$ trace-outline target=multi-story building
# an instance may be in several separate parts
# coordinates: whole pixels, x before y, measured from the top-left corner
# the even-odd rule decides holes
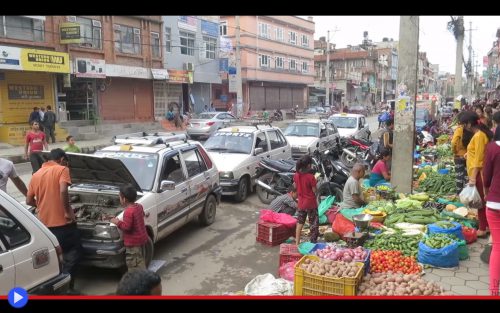
[[[495,34],[497,38],[493,41],[492,46],[487,55],[488,60],[487,69],[483,72],[483,76],[485,81],[485,90],[487,99],[500,98],[500,78],[499,80],[500,72],[500,56],[499,58],[500,50],[500,27]]]
[[[240,16],[241,74],[242,78],[244,113],[248,110],[277,109],[290,109],[296,106],[304,108],[308,101],[308,85],[312,85],[314,81],[314,49],[313,49],[315,25],[311,17],[307,20],[293,16]],[[222,35],[230,39],[233,47],[236,47],[235,29],[236,30],[235,16],[221,16],[221,28],[225,29]],[[236,93],[229,93],[229,85],[225,79],[223,86],[215,91],[217,98],[215,103],[219,106],[223,106],[230,102],[236,103]],[[228,63],[234,63],[230,59]]]
[[[153,121],[153,78],[166,79],[167,75],[163,72],[162,25],[161,16],[0,16],[0,49],[2,53],[0,57],[0,122],[4,130],[9,129],[6,141],[13,142],[22,137],[32,108],[50,105],[54,108],[59,120],[116,121]]]
[[[162,118],[168,107],[179,105],[185,111],[198,113],[203,111],[205,105],[209,107],[215,98],[214,89],[221,88],[221,78],[219,74],[219,49],[220,45],[219,34],[219,16],[163,16],[165,49],[164,64],[170,75],[170,80],[155,81],[154,89],[155,95],[155,117]]]
[[[381,94],[383,88],[384,94],[383,101],[395,99],[396,95],[396,89],[398,70],[398,41],[394,41],[393,39],[383,38],[383,42],[374,43],[374,45],[379,57],[379,62],[377,77],[379,78],[377,81],[377,86],[381,86],[383,82],[384,87],[379,87],[377,91],[377,99],[382,99]]]

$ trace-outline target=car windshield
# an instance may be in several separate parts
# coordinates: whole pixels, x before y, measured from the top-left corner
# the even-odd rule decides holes
[[[343,117],[335,116],[337,117],[332,117],[331,120],[336,127],[339,128],[356,128],[357,126],[357,118],[355,117]]]
[[[249,133],[235,132],[216,132],[205,142],[204,147],[209,151],[217,151],[231,153],[235,153],[250,154],[252,150],[253,140],[253,134]]]
[[[118,159],[122,161],[130,172],[141,188],[143,190],[151,190],[154,182],[158,161],[158,155],[154,153],[143,153],[123,151],[97,151],[95,155],[111,158]]]
[[[217,113],[202,113],[198,115],[198,118],[201,119],[210,119],[214,118]]]
[[[292,123],[286,128],[285,133],[284,131],[285,136],[297,136],[302,137],[300,136],[309,137],[319,137],[319,126],[318,124],[308,123]]]

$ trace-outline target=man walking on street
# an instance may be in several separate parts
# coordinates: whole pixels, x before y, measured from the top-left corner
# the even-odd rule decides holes
[[[18,176],[14,166],[13,162],[6,159],[0,158],[0,189],[7,193],[7,188],[6,190],[8,179],[10,178],[20,192],[25,196],[27,195],[27,190],[26,186],[19,176]]]
[[[74,211],[70,205],[68,188],[71,184],[70,174],[68,166],[68,158],[66,154],[61,148],[51,150],[48,161],[43,164],[40,170],[35,173],[30,181],[26,201],[28,205],[37,206],[37,214],[39,219],[55,236],[59,242],[63,252],[63,272],[71,275],[70,289],[74,282],[74,275],[76,267],[80,260],[82,255],[82,249],[80,236],[77,227]]]
[[[47,144],[49,141],[49,137],[52,141],[52,143],[56,143],[55,134],[55,130],[56,116],[54,112],[52,110],[50,105],[48,106],[47,107],[47,111],[45,112],[43,121],[44,129],[46,136]]]

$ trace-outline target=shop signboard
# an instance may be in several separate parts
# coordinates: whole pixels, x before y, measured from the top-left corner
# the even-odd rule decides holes
[[[0,69],[21,70],[22,70],[20,59],[21,52],[21,48],[6,46],[0,46]]]
[[[81,43],[82,41],[80,30],[80,24],[78,23],[61,23],[60,26],[60,43],[63,44],[77,43]]]
[[[143,79],[152,79],[152,74],[150,68],[137,67],[131,66],[126,66],[114,64],[106,64],[106,69],[105,73],[107,77],[123,77]]]
[[[160,80],[167,80],[169,79],[169,75],[168,70],[164,69],[156,69],[152,68],[151,70],[153,77],[153,79]]]
[[[181,83],[179,84],[185,83],[192,84],[193,82],[193,72],[182,70],[170,70],[169,68],[168,72],[169,78],[169,82],[172,83]]]
[[[178,26],[179,28],[195,32],[197,31],[197,18],[194,16],[179,16],[178,21]]]
[[[230,74],[229,77],[229,92],[232,93],[237,93],[237,75],[233,74]]]
[[[44,99],[44,86],[40,85],[30,85],[12,84],[8,84],[8,100],[35,99]]]
[[[74,72],[77,77],[96,78],[106,78],[106,65],[105,60],[98,59],[76,58],[75,63]]]
[[[21,48],[21,65],[23,70],[30,71],[52,72],[57,73],[70,73],[69,55],[70,54],[66,53],[44,50]]]
[[[207,21],[202,19],[201,22],[201,30],[203,35],[206,35],[214,37],[218,37],[219,35],[219,25],[220,24],[209,21]]]

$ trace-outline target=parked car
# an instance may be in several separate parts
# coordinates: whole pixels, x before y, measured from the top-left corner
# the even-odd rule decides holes
[[[316,148],[316,144],[319,143],[319,152],[322,152],[326,150],[335,150],[339,142],[339,132],[333,123],[324,120],[314,119],[306,119],[293,122],[289,124],[284,133],[287,139],[290,143],[292,147],[292,158],[297,159],[304,155],[314,151]]]
[[[317,106],[319,107],[311,107],[307,108],[304,112],[304,114],[319,114],[326,113],[326,112],[325,108],[321,107]]]
[[[200,114],[199,114],[197,118],[191,120],[188,126],[187,130],[187,134],[193,139],[200,137],[208,137],[212,135],[216,130],[227,127],[233,122],[234,122],[238,119],[230,113],[222,112],[205,112]]]
[[[257,126],[241,126],[229,128],[225,128],[218,131],[203,144],[219,170],[220,180],[223,195],[234,196],[235,200],[240,202],[245,200],[255,185],[256,168],[260,161],[265,158],[276,160],[291,158],[291,147],[281,130],[276,127],[255,125]]]
[[[82,239],[84,254],[82,264],[105,268],[123,268],[125,264],[124,247],[122,233],[114,224],[109,222],[110,217],[118,215],[119,220],[123,218],[123,209],[119,200],[119,186],[130,182],[138,192],[137,203],[143,204],[145,215],[145,223],[149,237],[146,247],[146,265],[150,262],[154,253],[154,244],[193,219],[197,219],[203,227],[215,222],[216,208],[220,200],[221,193],[217,168],[208,154],[199,142],[186,140],[186,134],[176,135],[169,133],[146,134],[141,132],[114,137],[115,144],[98,151],[93,155],[68,153],[72,185],[69,190],[71,204],[74,209]]]
[[[370,140],[371,134],[365,116],[358,114],[353,114],[342,113],[333,115],[328,119],[337,127],[340,137],[349,137],[353,136],[359,139]]]
[[[0,295],[6,295],[13,287],[21,287],[25,289],[31,294],[64,294],[69,290],[70,275],[62,273],[62,250],[56,238],[46,226],[41,222],[28,210],[6,193],[0,190]]]
[[[365,106],[356,104],[353,104],[348,107],[348,112],[346,113],[356,114],[360,114],[364,116],[366,116],[368,115],[368,111]]]

